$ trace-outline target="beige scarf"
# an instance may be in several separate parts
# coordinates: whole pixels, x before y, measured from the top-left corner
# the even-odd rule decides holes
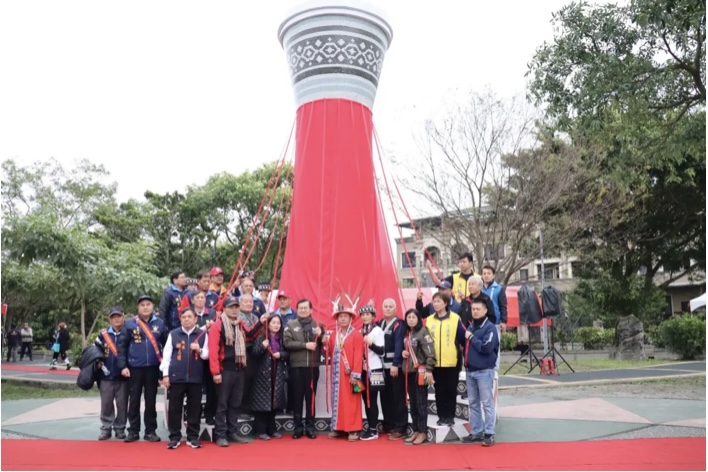
[[[243,366],[247,366],[247,360],[245,342],[243,335],[238,325],[239,323],[230,319],[225,313],[222,313],[221,318],[225,334],[226,346],[234,346],[235,355],[236,361]]]

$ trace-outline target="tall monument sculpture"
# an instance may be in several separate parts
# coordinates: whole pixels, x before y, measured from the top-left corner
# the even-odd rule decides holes
[[[401,305],[400,287],[376,185],[372,151],[372,111],[385,54],[392,40],[392,29],[384,19],[370,8],[351,2],[344,4],[332,1],[303,7],[288,17],[280,26],[278,36],[287,56],[297,106],[296,129],[294,195],[280,287],[295,297],[312,299],[315,318],[332,327],[332,301],[344,290],[360,306],[373,299],[380,310],[382,300],[391,296]]]

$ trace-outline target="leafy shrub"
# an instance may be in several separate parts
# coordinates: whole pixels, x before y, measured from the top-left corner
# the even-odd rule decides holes
[[[656,348],[664,348],[665,344],[661,336],[660,325],[655,325],[648,327],[645,331],[645,337],[648,343],[652,344]]]
[[[575,333],[575,338],[582,344],[584,349],[589,350],[598,349],[602,349],[607,345],[613,345],[615,333],[614,329],[602,329],[594,327],[584,327],[576,329]]]
[[[673,318],[663,322],[659,328],[660,337],[670,351],[679,355],[681,359],[688,360],[697,358],[705,354],[706,346],[706,320],[686,314]]]
[[[501,351],[513,351],[517,344],[517,336],[513,333],[502,333],[500,342],[501,344]]]

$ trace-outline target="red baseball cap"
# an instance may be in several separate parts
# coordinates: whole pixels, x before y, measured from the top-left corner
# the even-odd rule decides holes
[[[283,290],[279,290],[278,293],[277,298],[282,298],[280,297],[286,298],[290,298],[290,296]]]
[[[223,275],[224,272],[223,271],[221,267],[216,266],[211,269],[210,274],[212,276]]]

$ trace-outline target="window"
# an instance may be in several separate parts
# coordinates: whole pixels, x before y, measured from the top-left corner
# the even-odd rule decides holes
[[[504,258],[505,254],[504,245],[499,243],[496,247],[492,244],[487,244],[485,247],[485,260],[490,261],[494,261],[499,260]]]
[[[544,280],[560,279],[560,268],[558,263],[551,264],[544,264]],[[541,275],[541,266],[540,263],[537,267],[537,273]]]
[[[522,282],[527,282],[528,280],[528,269],[521,269],[519,272],[519,280]]]
[[[416,252],[409,252],[407,253],[408,257],[407,258],[406,253],[402,253],[401,262],[401,266],[403,269],[416,268]],[[410,265],[409,262],[409,258],[410,260]]]

